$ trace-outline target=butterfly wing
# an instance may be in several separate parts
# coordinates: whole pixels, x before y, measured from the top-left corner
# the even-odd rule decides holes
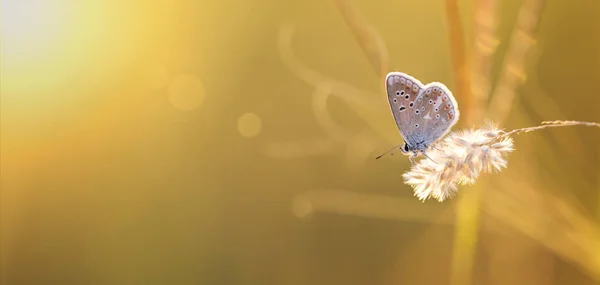
[[[417,96],[423,89],[423,85],[420,81],[409,75],[399,72],[390,72],[386,77],[386,87],[389,104],[397,126],[403,139],[410,144],[412,144],[414,135],[413,134],[415,129],[411,127],[411,123],[415,114],[409,111],[414,108]]]
[[[451,127],[458,121],[460,114],[458,109],[458,105],[453,95],[444,84],[437,82],[433,82],[426,85],[417,97],[415,101],[414,107],[410,109],[412,115],[408,132],[414,134],[414,139],[416,143],[422,143],[426,146],[429,146],[441,138],[450,131]]]

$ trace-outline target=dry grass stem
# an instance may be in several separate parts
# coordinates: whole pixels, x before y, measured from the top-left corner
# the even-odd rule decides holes
[[[295,29],[293,25],[285,25],[280,28],[278,39],[278,46],[282,61],[291,72],[307,84],[314,87],[319,86],[325,82],[330,85],[330,95],[338,97],[350,103],[359,105],[365,108],[375,108],[379,105],[377,100],[370,98],[377,98],[377,94],[370,94],[349,84],[335,80],[322,74],[315,70],[308,67],[298,60],[293,52],[291,45],[293,35]]]
[[[465,39],[461,24],[458,4],[458,0],[445,0],[445,8],[449,30],[453,72],[458,98],[461,103],[463,112],[463,125],[470,126],[480,122],[475,121],[481,112],[479,109],[484,106],[477,106],[478,101],[474,96],[472,92],[472,75],[469,69],[469,64],[465,46]],[[473,196],[472,199],[462,199],[457,214],[457,226],[455,234],[455,244],[453,252],[453,265],[451,279],[451,284],[469,285],[471,280],[471,274],[473,266],[474,252],[474,248],[469,244],[475,244],[477,237],[477,228],[479,212],[479,200],[478,196]],[[443,199],[438,193],[438,200]],[[448,189],[452,189],[453,185],[450,184]]]
[[[574,126],[578,125],[583,126],[600,127],[599,123],[592,122],[572,121],[543,121],[541,126],[523,128],[517,129],[507,132],[506,132],[501,136],[506,137],[522,133],[525,133],[538,130],[555,127]]]
[[[443,205],[435,204],[423,205],[413,199],[371,194],[365,194],[337,189],[330,189],[324,188],[306,191],[295,196],[292,201],[291,208],[292,213],[300,218],[307,218],[315,214],[326,213],[340,215],[347,215],[360,217],[409,221],[421,221],[427,223],[435,223],[447,225],[454,223],[452,215],[444,215],[440,218],[446,209]]]
[[[460,19],[460,15],[457,0],[445,0],[445,10],[449,25],[449,36],[451,51],[454,78],[456,93],[454,91],[457,101],[461,102],[463,122],[464,125],[472,125],[474,122],[473,111],[473,97],[471,93],[471,75],[469,71],[469,65],[465,47],[465,39]]]
[[[355,4],[348,0],[336,0],[335,2],[337,7],[350,29],[353,33],[356,40],[366,56],[369,62],[379,77],[384,77],[388,70],[388,53],[384,42],[381,36],[366,20],[360,12],[355,6]]]
[[[327,82],[323,82],[316,87],[312,97],[312,105],[313,113],[315,117],[317,123],[328,135],[332,139],[338,142],[347,142],[351,136],[350,132],[335,122],[330,114],[327,106],[329,97],[331,96],[331,85]]]
[[[483,207],[487,213],[497,221],[509,225],[529,237],[534,239],[564,259],[578,265],[596,280],[600,282],[600,257],[597,253],[600,245],[600,228],[593,218],[585,215],[583,210],[578,210],[574,204],[566,201],[565,197],[558,197],[546,191],[512,191],[508,189],[515,189],[514,183],[505,181],[499,181],[498,190],[486,192],[486,199]],[[530,190],[536,187],[523,180],[517,189],[525,189]]]
[[[514,101],[516,88],[526,80],[525,69],[526,57],[535,43],[534,33],[538,23],[544,2],[543,0],[526,0],[522,5],[519,13],[516,25],[511,35],[508,50],[505,57],[497,86],[492,96],[490,104],[488,106],[488,115],[494,120],[501,123],[505,121],[509,114]]]
[[[498,3],[496,0],[477,0],[476,5],[474,19],[474,42],[473,69],[471,74],[472,78],[472,92],[474,103],[473,115],[475,122],[479,122],[483,120],[485,110],[491,87],[491,80],[492,58],[496,51],[499,41],[496,35],[497,24],[496,17],[496,7]]]

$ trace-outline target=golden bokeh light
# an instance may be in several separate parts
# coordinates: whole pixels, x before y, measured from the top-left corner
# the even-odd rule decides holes
[[[200,106],[204,98],[204,86],[197,76],[190,74],[180,74],[173,78],[170,84],[168,91],[169,100],[174,107],[180,110],[189,111],[196,109]]]
[[[310,215],[313,211],[313,206],[311,201],[307,197],[300,195],[298,196],[293,198],[292,201],[291,206],[291,210],[294,215],[299,218],[304,218]]]
[[[253,113],[246,113],[239,117],[237,126],[239,131],[241,135],[245,137],[250,138],[257,136],[260,132],[262,127],[262,123],[260,117]]]

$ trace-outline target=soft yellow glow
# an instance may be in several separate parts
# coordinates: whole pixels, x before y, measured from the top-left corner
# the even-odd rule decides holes
[[[36,0],[2,0],[0,5],[1,11],[1,19],[2,51],[4,55],[30,57],[36,53],[42,53],[55,43],[59,37],[64,22],[67,5],[62,1]]]
[[[175,108],[186,111],[190,111],[199,107],[203,100],[204,96],[204,88],[202,83],[199,78],[194,75],[188,74],[181,74],[173,79],[169,87],[168,93],[170,102]]]
[[[72,75],[72,67],[79,65],[80,57],[80,52],[70,52],[68,58],[63,50],[66,35],[69,29],[67,22],[69,21],[69,4],[64,0],[1,0],[0,5],[0,47],[2,82],[2,95],[8,106],[21,106],[44,106],[48,104],[39,100],[61,93],[55,91]]]
[[[2,87],[3,99],[9,100],[13,108],[17,106],[26,109],[36,105],[36,113],[42,109],[50,110],[54,104],[66,99],[68,93],[80,100],[82,95],[88,96],[96,90],[87,88],[93,86],[101,86],[104,78],[115,76],[115,73],[126,69],[122,68],[131,62],[139,52],[139,47],[149,43],[141,40],[137,35],[148,32],[151,19],[147,19],[135,13],[135,7],[127,7],[111,1],[98,2],[94,1],[40,0],[1,0],[0,32]]]
[[[238,120],[238,129],[241,135],[249,138],[257,136],[261,130],[261,120],[256,114],[252,113],[244,113]]]
[[[156,64],[148,66],[143,75],[144,79],[144,84],[147,88],[154,89],[164,88],[167,84],[169,79],[169,74],[167,69],[164,65]]]

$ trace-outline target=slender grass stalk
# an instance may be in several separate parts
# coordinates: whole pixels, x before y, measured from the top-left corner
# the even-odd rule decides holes
[[[516,96],[516,88],[526,80],[525,67],[527,56],[532,48],[535,44],[535,31],[537,27],[544,2],[544,0],[526,0],[522,5],[520,9],[516,25],[512,33],[507,53],[505,57],[497,86],[492,96],[488,109],[487,115],[494,120],[500,122],[504,122],[509,115]]]
[[[379,77],[384,77],[388,71],[389,60],[387,50],[384,42],[381,36],[367,21],[355,4],[349,0],[335,0],[335,4],[346,23],[352,32],[357,42],[373,68]]]
[[[596,192],[597,197],[596,214],[597,214],[596,221],[599,226],[600,224],[600,168],[598,169],[597,194]],[[600,255],[597,255],[596,258],[595,263],[597,264],[598,268],[597,273],[599,277],[598,279],[600,280]],[[595,251],[596,253],[600,252],[600,240],[597,240],[595,244]],[[599,145],[598,152],[598,161],[600,164],[600,147]]]
[[[471,90],[471,76],[468,59],[465,46],[465,38],[460,19],[459,9],[457,0],[445,0],[445,9],[448,22],[449,34],[454,80],[456,87],[454,93],[458,102],[461,102],[461,107],[462,125],[469,126],[474,123],[474,119],[472,110],[474,106],[473,102],[473,98]]]
[[[517,129],[502,134],[500,138],[508,137],[512,135],[516,135],[517,134],[530,132],[543,129],[555,127],[572,126],[577,126],[575,125],[583,126],[600,127],[600,123],[591,122],[573,121],[543,121],[541,126],[529,127]]]
[[[477,123],[482,122],[485,115],[486,108],[490,93],[492,80],[491,78],[492,62],[493,57],[496,52],[499,41],[496,34],[497,24],[497,9],[498,1],[494,0],[476,0],[476,7],[474,10],[474,48],[472,76],[472,94],[474,98],[474,119]]]
[[[489,106],[487,115],[499,122],[504,122],[511,110],[518,81],[518,74],[523,74],[525,58],[528,50],[533,43],[531,39],[539,17],[540,7],[543,0],[529,0],[522,6],[516,28],[513,33],[507,58],[499,84]],[[475,239],[477,232],[478,219],[473,217],[478,217],[479,205],[480,201],[473,196],[473,199],[463,198],[466,203],[460,203],[459,207],[466,209],[457,211],[459,215],[457,232],[455,239],[462,239],[464,243],[468,243]],[[473,119],[483,118],[484,114],[476,108],[476,103],[484,103],[486,98],[482,92],[490,89],[489,84],[490,78],[488,73],[488,78],[480,78],[476,81],[483,90],[479,90],[479,95],[469,96],[468,106],[473,108],[466,122],[471,123]],[[470,284],[470,279],[472,268],[472,258],[464,260],[470,264],[453,265],[452,284]],[[474,255],[474,247],[465,245],[459,245],[457,240],[454,252],[454,256]],[[450,20],[458,14],[451,11],[457,10],[456,1],[447,0],[446,5]],[[455,41],[462,40],[460,29],[451,34]],[[455,68],[461,69],[461,65],[456,63],[459,59],[460,54],[453,52]],[[476,57],[475,62],[482,68],[490,68],[485,66],[482,57]],[[461,213],[471,211],[471,214],[464,214],[464,222]],[[494,4],[481,2],[481,6]],[[479,195],[472,192],[465,195]],[[478,70],[485,74],[486,69]],[[493,21],[491,21],[489,27],[493,27]],[[459,229],[464,226],[468,229]],[[457,30],[458,25],[454,25]],[[477,95],[478,90],[474,91]]]
[[[456,87],[457,100],[461,102],[462,111],[462,124],[468,126],[474,124],[475,114],[474,98],[471,89],[471,74],[469,71],[469,65],[465,47],[465,38],[461,24],[458,4],[458,0],[445,0],[445,9],[448,22],[454,80]],[[461,198],[457,212],[457,225],[455,231],[452,268],[451,284],[458,285],[467,285],[471,284],[471,280],[474,251],[472,244],[476,243],[479,217],[479,196]]]

